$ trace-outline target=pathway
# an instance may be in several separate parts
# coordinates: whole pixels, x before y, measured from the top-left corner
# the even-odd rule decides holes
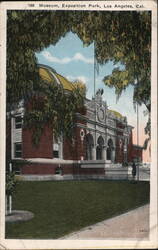
[[[93,240],[99,239],[97,240],[104,239],[122,239],[120,238],[137,239],[139,238],[144,239],[148,239],[149,233],[149,205],[144,205],[146,206],[143,206],[123,214],[101,222],[91,226],[85,228],[77,232],[68,235],[61,238],[59,239],[70,239],[68,240],[75,239],[79,240],[82,239],[95,239]]]

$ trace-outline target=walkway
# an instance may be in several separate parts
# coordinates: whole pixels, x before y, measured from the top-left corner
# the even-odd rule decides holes
[[[123,214],[104,221],[91,226],[85,228],[77,232],[73,233],[61,238],[62,239],[78,239],[76,240],[85,239],[92,239],[96,240],[96,239],[100,240],[107,239],[122,239],[120,238],[137,239],[139,238],[144,239],[148,239],[149,233],[149,205],[144,205],[146,206],[143,206]]]

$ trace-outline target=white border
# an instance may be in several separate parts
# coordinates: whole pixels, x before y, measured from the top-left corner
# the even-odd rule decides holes
[[[119,11],[130,10],[152,10],[152,62],[151,66],[152,72],[152,80],[151,78],[152,85],[151,94],[152,102],[151,123],[152,121],[151,128],[152,133],[151,136],[152,140],[151,149],[151,178],[150,223],[150,240],[146,241],[140,240],[101,240],[39,240],[8,240],[4,239],[4,231],[5,227],[4,218],[5,204],[4,200],[5,170],[5,130],[6,132],[5,123],[5,110],[6,106],[5,102],[6,98],[6,47],[6,13],[7,9],[26,9],[38,10],[46,9],[53,10],[57,8],[52,5],[59,4],[59,10],[71,10],[75,8],[63,7],[62,9],[62,1],[37,2],[1,2],[0,7],[0,38],[1,36],[0,45],[0,59],[1,57],[0,66],[0,110],[0,136],[1,140],[0,147],[0,160],[1,164],[0,171],[0,194],[1,198],[0,207],[1,214],[0,221],[0,248],[15,249],[87,249],[105,249],[110,248],[121,249],[140,248],[144,249],[151,248],[156,248],[158,245],[157,222],[157,150],[157,3],[153,0],[148,1],[81,1],[63,2],[65,4],[75,4],[81,5],[85,4],[84,10],[115,10]],[[112,5],[112,7],[104,7],[101,9],[97,7],[90,7],[89,3],[94,5],[98,3],[101,6],[108,5]],[[126,5],[126,8],[114,8],[115,4]],[[50,7],[39,7],[39,4],[48,4]],[[81,8],[75,7],[77,11]],[[133,8],[129,7],[131,4]],[[139,5],[144,7],[137,7]]]

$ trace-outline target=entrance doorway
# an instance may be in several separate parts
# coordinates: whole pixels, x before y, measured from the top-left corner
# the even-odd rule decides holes
[[[103,159],[103,149],[104,141],[102,137],[103,136],[99,136],[98,140],[97,141],[97,145],[98,143],[96,150],[96,159],[99,160]]]
[[[108,142],[107,155],[107,160],[111,160],[112,162],[112,155],[113,147],[113,143],[112,139],[109,139]]]
[[[86,160],[92,160],[93,159],[92,152],[94,145],[93,136],[91,134],[87,134],[85,138],[86,148]]]

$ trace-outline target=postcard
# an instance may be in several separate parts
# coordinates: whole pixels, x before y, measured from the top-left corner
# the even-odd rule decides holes
[[[0,175],[1,182],[0,195],[0,249],[142,249],[149,248],[153,249],[158,246],[157,179],[157,4],[155,0],[139,1],[14,1],[8,2],[2,1],[0,5],[0,69],[0,118],[0,158],[1,162]]]

